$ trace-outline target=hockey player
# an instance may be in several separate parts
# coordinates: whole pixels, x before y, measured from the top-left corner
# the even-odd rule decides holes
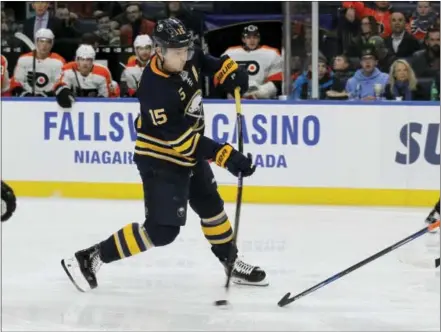
[[[1,94],[2,96],[6,95],[9,90],[10,86],[10,82],[8,70],[8,62],[6,58],[2,54],[1,57],[1,68],[0,66],[1,74],[1,78],[0,82],[1,86]]]
[[[249,91],[244,96],[245,98],[256,99],[268,99],[276,97],[281,91],[283,64],[280,53],[277,49],[264,45],[260,45],[260,34],[257,26],[253,25],[249,25],[244,28],[242,34],[243,46],[236,46],[228,48],[224,53],[240,65],[246,67],[249,75]]]
[[[258,267],[243,262],[237,255],[238,251],[232,242],[233,232],[215,181],[213,173],[207,161],[212,158],[218,166],[223,167],[236,176],[240,173],[249,177],[255,170],[250,155],[244,156],[227,143],[220,144],[204,136],[204,117],[201,91],[202,73],[213,74],[218,82],[231,94],[237,86],[243,91],[248,90],[248,76],[228,55],[219,59],[203,54],[202,50],[192,48],[191,35],[180,21],[173,18],[158,21],[154,33],[155,53],[142,75],[138,93],[141,113],[136,120],[137,138],[134,158],[142,180],[144,194],[145,218],[142,223],[130,223],[103,241],[89,248],[76,252],[72,258],[61,260],[63,268],[77,288],[83,291],[97,287],[96,273],[103,262],[110,263],[158,247],[167,245],[173,242],[186,222],[187,202],[199,216],[203,233],[211,245],[211,250],[226,269],[232,267],[232,282],[252,285],[268,285],[265,272]]]
[[[63,68],[63,72],[59,81],[54,88],[58,104],[64,108],[70,108],[75,96],[80,97],[110,97],[111,82],[112,82],[110,71],[104,66],[94,62],[96,53],[92,46],[88,45],[80,45],[76,52],[76,60],[68,63]]]
[[[36,48],[36,59],[34,60],[33,51],[26,53],[20,56],[16,65],[13,78],[11,84],[12,94],[16,96],[32,96],[33,89],[35,83],[35,96],[47,97],[48,96],[53,96],[53,87],[60,77],[62,69],[65,63],[65,59],[56,53],[51,52],[54,42],[54,35],[50,29],[42,28],[37,31],[35,36]],[[35,78],[33,79],[33,72],[34,62],[35,60]]]
[[[1,222],[7,221],[12,215],[14,212],[16,208],[16,197],[14,192],[11,187],[6,184],[5,182],[1,181]]]
[[[147,63],[150,58],[152,50],[152,42],[151,38],[147,35],[138,35],[134,42],[135,56],[132,56],[129,60],[126,67],[121,76],[121,81],[126,85],[125,89],[129,97],[134,97],[140,81],[141,75]]]

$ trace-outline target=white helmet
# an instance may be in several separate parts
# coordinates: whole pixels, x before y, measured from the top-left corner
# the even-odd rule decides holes
[[[55,37],[53,33],[50,29],[44,28],[42,28],[38,30],[35,35],[35,41],[37,41],[39,39],[47,39],[54,40],[54,36]]]
[[[145,34],[141,35],[139,35],[135,38],[134,43],[134,47],[135,49],[138,47],[148,46],[152,47],[153,43],[152,40],[149,35]]]
[[[96,54],[94,48],[90,45],[82,44],[84,45],[80,45],[76,52],[76,58],[82,58],[91,59],[95,59]]]

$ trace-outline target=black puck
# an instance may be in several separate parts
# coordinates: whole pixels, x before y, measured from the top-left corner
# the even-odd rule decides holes
[[[214,302],[214,305],[217,306],[223,306],[228,305],[228,301],[226,300],[218,300]]]

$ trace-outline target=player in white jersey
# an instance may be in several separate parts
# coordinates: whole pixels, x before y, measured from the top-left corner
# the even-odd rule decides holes
[[[121,81],[125,86],[126,94],[132,97],[134,97],[143,71],[147,63],[150,58],[152,50],[152,42],[151,38],[147,35],[138,35],[134,42],[135,55],[130,58],[121,76]]]
[[[59,54],[51,52],[54,41],[54,33],[49,29],[42,28],[37,31],[35,35],[36,49],[36,56],[34,61],[33,52],[26,53],[20,56],[16,65],[14,72],[14,76],[11,82],[12,94],[16,96],[32,96],[33,88],[35,83],[35,96],[53,96],[53,89],[54,85],[58,80],[61,74],[62,68],[66,61]],[[35,77],[33,80],[34,64],[35,60]]]
[[[58,104],[64,108],[70,108],[76,97],[110,97],[112,80],[110,72],[108,68],[104,66],[94,62],[96,53],[93,47],[89,45],[80,45],[76,52],[76,60],[67,64],[63,67],[63,72],[59,81],[55,87],[55,92]]]
[[[281,92],[281,88],[283,67],[283,62],[280,53],[277,49],[264,45],[260,45],[260,34],[257,26],[253,25],[246,26],[242,33],[242,39],[243,45],[239,46],[234,46],[227,49],[224,54],[229,56],[240,65],[246,67],[249,75],[249,90],[244,96],[245,98],[258,99],[267,99],[274,98]]]

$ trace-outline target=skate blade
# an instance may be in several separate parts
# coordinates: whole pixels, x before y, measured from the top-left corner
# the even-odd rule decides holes
[[[265,279],[261,281],[257,282],[250,282],[243,279],[232,277],[231,280],[234,284],[246,286],[250,286],[265,287],[269,285],[269,282]]]
[[[91,289],[89,285],[89,287],[83,287],[79,285],[79,281],[78,283],[75,277],[74,279],[74,275],[73,271],[74,267],[72,264],[68,263],[67,264],[65,259],[61,259],[61,264],[65,272],[74,286],[75,286],[77,290],[84,293],[86,291]],[[81,271],[80,274],[82,275]],[[84,280],[86,282],[87,284],[86,280]],[[84,277],[82,278],[85,279]]]

